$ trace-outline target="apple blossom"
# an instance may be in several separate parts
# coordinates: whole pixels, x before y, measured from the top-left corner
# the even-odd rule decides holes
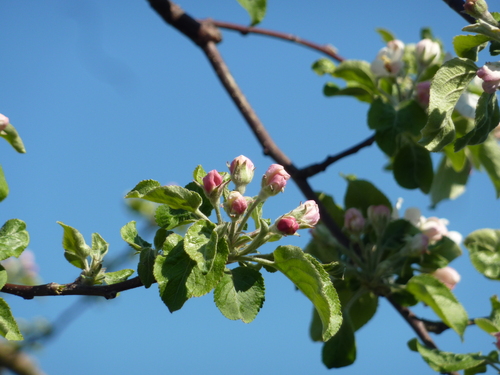
[[[345,212],[344,219],[344,228],[350,232],[354,234],[358,234],[362,232],[364,228],[365,224],[365,219],[362,214],[361,211],[355,208],[350,208]]]
[[[229,166],[230,173],[231,175],[231,179],[235,185],[238,191],[243,194],[246,186],[252,181],[254,174],[255,167],[252,161],[248,158],[242,155],[240,155],[233,160]]]
[[[496,92],[500,85],[500,63],[487,63],[476,72],[477,76],[483,80],[482,87],[484,91],[491,94]]]
[[[298,207],[287,214],[286,216],[293,216],[297,221],[299,223],[300,229],[311,228],[315,226],[318,222],[320,218],[319,209],[317,203],[313,200],[309,200],[303,203]]]
[[[228,196],[226,200],[224,205],[227,213],[231,216],[238,216],[243,214],[246,210],[248,206],[248,203],[245,197],[243,197],[241,193],[237,191],[231,191]]]
[[[441,54],[441,49],[439,43],[438,43],[430,39],[426,38],[421,40],[416,44],[415,49],[415,54],[417,62],[420,68],[425,68],[437,62]]]
[[[9,118],[2,114],[0,114],[0,131],[2,131],[6,128],[10,121]]]
[[[203,188],[207,196],[213,195],[217,188],[218,187],[222,184],[223,180],[222,176],[216,171],[218,170],[213,170],[209,172],[208,172],[206,176],[202,179],[203,183]]]
[[[283,191],[290,176],[285,170],[284,167],[278,164],[272,164],[268,169],[264,175],[262,179],[262,188],[261,193],[263,193],[266,197],[275,195]]]
[[[281,234],[286,235],[294,235],[299,228],[299,225],[295,217],[291,216],[284,216],[277,220],[276,227]]]
[[[459,273],[454,269],[452,267],[446,266],[447,267],[440,268],[433,272],[432,275],[437,279],[447,286],[450,290],[454,289],[455,285],[459,282],[461,278]]]
[[[375,60],[371,64],[371,69],[374,74],[379,77],[390,76],[397,76],[404,66],[403,58],[404,52],[405,47],[403,42],[399,40],[391,40],[378,53]]]

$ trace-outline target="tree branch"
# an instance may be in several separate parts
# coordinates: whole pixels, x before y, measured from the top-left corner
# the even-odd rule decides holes
[[[330,45],[322,45],[306,40],[294,35],[261,28],[238,25],[238,24],[231,23],[213,20],[209,20],[214,26],[225,29],[237,31],[244,35],[251,33],[264,35],[297,43],[318,51],[331,57],[339,62],[343,62],[345,59],[336,53],[336,48]]]
[[[442,0],[459,15],[463,18],[470,24],[472,24],[476,22],[476,21],[473,17],[469,15],[464,12],[464,0]]]

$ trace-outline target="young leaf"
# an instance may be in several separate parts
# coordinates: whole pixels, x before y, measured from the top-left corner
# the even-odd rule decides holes
[[[152,245],[142,239],[138,234],[136,227],[136,221],[131,221],[121,228],[120,232],[122,239],[130,245],[135,251],[140,251],[144,248],[150,248]]]
[[[373,293],[368,291],[362,294],[357,297],[355,301],[349,303],[349,309],[347,309],[344,315],[344,320],[347,313],[351,322],[352,328],[356,333],[359,329],[363,326],[373,317],[378,307],[378,297]]]
[[[488,36],[480,35],[459,35],[454,37],[453,41],[453,45],[456,53],[458,57],[466,58],[477,62],[478,56],[478,52],[484,48],[489,40]]]
[[[365,102],[371,103],[373,99],[373,93],[362,87],[358,87],[356,86],[341,88],[333,82],[326,82],[323,88],[323,94],[328,97],[333,96],[350,96],[355,97],[359,100]]]
[[[446,373],[473,368],[482,364],[485,363],[487,358],[478,353],[462,354],[457,354],[448,352],[444,352],[437,349],[431,349],[419,343],[417,339],[413,339],[407,344],[411,347],[416,348],[423,358],[433,370],[442,373]]]
[[[0,266],[0,289],[4,287],[8,280],[8,276],[7,272],[3,266],[1,264]]]
[[[414,189],[418,188],[423,192],[427,194],[430,190],[433,178],[432,162],[429,151],[422,147],[412,142],[409,142],[398,151],[394,157],[393,168],[394,177],[399,185],[408,189]]]
[[[332,75],[338,78],[344,79],[349,86],[354,87],[359,87],[363,88],[367,91],[372,94],[376,91],[375,78],[370,68],[370,64],[365,61],[351,60],[347,60],[340,63],[334,71]]]
[[[463,194],[472,167],[468,159],[462,170],[458,172],[454,169],[447,155],[443,155],[441,162],[434,176],[430,191],[431,203],[431,207],[435,208],[438,203],[443,200],[448,199],[452,200]]]
[[[0,165],[0,202],[4,200],[8,195],[9,191],[9,188],[2,168]]]
[[[274,266],[286,276],[311,300],[319,314],[323,324],[323,329],[322,336],[324,341],[330,339],[339,329],[342,321],[342,317],[338,295],[330,280],[329,276],[318,261],[308,254],[304,254],[300,248],[293,246],[279,246],[274,252]]]
[[[161,185],[158,181],[152,180],[144,180],[140,182],[124,197],[127,198],[142,198],[142,196],[155,189],[156,188],[161,186]]]
[[[247,324],[253,321],[263,305],[265,292],[264,280],[260,272],[247,267],[238,267],[231,270],[226,270],[221,280],[217,285],[214,292],[214,299],[215,303],[223,315],[229,319],[234,320],[240,319]]]
[[[154,277],[153,270],[155,262],[158,252],[151,248],[146,248],[141,251],[140,255],[140,259],[138,265],[138,275],[145,287],[148,288],[156,281]]]
[[[488,229],[481,229],[473,232],[466,237],[464,241],[464,244],[469,251],[470,258],[472,263],[476,269],[478,271],[488,278],[495,280],[500,280],[500,230]]]
[[[386,43],[392,40],[396,39],[396,38],[389,30],[381,28],[376,28],[375,31],[381,36],[383,41]]]
[[[387,197],[371,183],[365,180],[360,180],[352,178],[347,178],[348,185],[344,199],[344,205],[345,209],[354,207],[359,209],[366,215],[367,210],[370,205],[384,205],[392,210],[392,205]]]
[[[467,145],[475,145],[483,143],[488,137],[490,133],[498,124],[500,120],[500,114],[498,104],[498,100],[496,94],[491,94],[483,92],[479,99],[475,113],[475,127],[464,136],[458,139],[455,144],[455,151],[459,151]]]
[[[145,193],[138,190],[133,190],[127,194],[125,198],[141,198],[150,201],[162,204],[166,204],[173,209],[179,209],[194,212],[202,205],[202,197],[197,193],[180,186],[168,185],[170,186],[160,186],[150,189]]]
[[[62,226],[64,231],[62,245],[65,250],[64,255],[68,262],[81,269],[85,269],[86,259],[91,253],[91,248],[86,244],[84,239],[80,232],[76,229],[65,224],[61,222],[56,222]]]
[[[96,260],[97,261],[101,262],[108,251],[109,245],[98,233],[93,233],[92,236],[92,258]]]
[[[492,333],[500,332],[500,326],[499,326],[495,324],[490,320],[486,318],[477,318],[473,320],[475,324],[484,331],[489,334],[494,334]]]
[[[0,229],[0,261],[8,258],[12,256],[19,257],[19,256],[29,244],[29,235],[26,229],[26,224],[22,221],[18,219],[11,219],[6,222]]]
[[[0,298],[0,334],[8,340],[13,341],[23,340],[23,337],[12,314],[9,306],[3,298]]]
[[[113,272],[105,273],[104,276],[104,282],[108,285],[110,285],[118,283],[127,280],[129,276],[131,276],[135,271],[132,269],[124,269],[122,270]]]
[[[312,68],[313,71],[317,74],[321,76],[325,74],[332,74],[335,69],[335,64],[332,60],[325,58],[321,58],[313,63]]]
[[[251,19],[251,27],[261,22],[264,17],[266,12],[267,0],[238,0],[238,2],[248,13]]]
[[[422,137],[419,143],[426,147],[430,151],[435,152],[439,151],[445,146],[453,141],[455,137],[455,127],[451,117],[454,108],[459,98],[469,83],[476,76],[477,67],[471,60],[455,58],[444,63],[435,75],[430,88],[430,101],[428,111],[429,115],[427,123],[422,130]]]
[[[323,345],[322,354],[322,362],[328,369],[345,367],[351,365],[356,360],[356,345],[355,341],[354,330],[350,321],[349,317],[344,315],[341,326],[338,332]]]
[[[203,184],[203,179],[207,174],[206,172],[201,165],[198,165],[193,172],[193,177],[194,181],[198,182],[199,184]]]
[[[427,274],[421,274],[412,277],[407,284],[406,289],[414,295],[419,300],[426,304],[441,318],[443,322],[458,333],[462,339],[463,335],[468,323],[468,318],[465,310],[452,293],[445,285],[434,277]]]
[[[17,152],[22,153],[26,153],[26,150],[24,146],[23,142],[18,133],[16,129],[10,124],[8,124],[6,128],[2,131],[0,133],[0,137],[2,137],[7,140],[7,141]]]

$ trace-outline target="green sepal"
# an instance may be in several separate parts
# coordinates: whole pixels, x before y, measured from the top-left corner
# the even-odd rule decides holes
[[[334,62],[331,60],[327,58],[321,58],[313,63],[312,67],[311,67],[313,71],[317,74],[321,76],[325,74],[333,74],[334,71],[336,67]]]
[[[478,52],[485,48],[486,44],[489,40],[489,38],[483,35],[458,35],[453,38],[453,43],[454,49],[458,57],[465,58],[475,61],[479,60],[478,59]]]
[[[122,239],[130,245],[135,251],[140,251],[144,248],[150,248],[152,245],[147,242],[140,237],[136,228],[136,221],[131,221],[121,228],[120,232]]]
[[[348,185],[344,199],[344,206],[346,210],[352,207],[360,209],[366,217],[368,207],[372,205],[383,205],[392,210],[392,205],[388,198],[369,181],[357,179],[350,177],[345,177],[348,183]]]
[[[286,276],[311,300],[319,314],[323,325],[322,337],[324,341],[329,340],[339,329],[342,321],[342,317],[339,299],[336,291],[332,284],[329,276],[318,261],[310,255],[304,253],[300,248],[293,246],[279,246],[274,252],[274,266]]]
[[[430,90],[430,101],[428,111],[429,114],[427,123],[421,132],[422,136],[419,143],[424,146],[430,151],[435,152],[440,151],[443,147],[452,142],[455,138],[455,127],[451,117],[456,104],[459,98],[470,82],[476,75],[477,67],[472,60],[458,58],[454,58],[444,63],[436,73],[432,82]]]
[[[264,280],[260,272],[248,267],[238,267],[231,270],[226,269],[222,278],[215,288],[214,293],[214,300],[216,305],[225,317],[232,320],[241,320],[247,324],[254,320],[263,305],[265,297],[265,291]]]
[[[431,207],[435,208],[440,201],[447,199],[453,200],[464,193],[466,184],[472,167],[469,161],[467,160],[461,171],[456,171],[448,157],[443,155],[442,159],[433,179],[430,191]]]
[[[407,284],[406,289],[414,295],[417,299],[426,304],[439,316],[444,323],[455,331],[463,340],[463,335],[468,323],[468,319],[466,311],[453,294],[448,287],[431,275],[425,274],[421,274],[412,277]]]
[[[393,172],[396,182],[402,187],[409,189],[414,189],[419,188],[422,192],[426,194],[430,191],[434,175],[430,153],[424,148],[412,142],[409,142],[404,146],[395,154],[393,164]]]
[[[158,254],[158,251],[151,248],[146,248],[141,251],[139,257],[139,261],[137,270],[139,278],[146,288],[148,288],[156,281],[153,272],[155,261]]]
[[[107,253],[108,252],[109,244],[97,233],[92,233],[91,252],[91,257],[93,258],[94,262],[97,262],[102,263],[102,261],[104,257]]]
[[[487,357],[482,356],[481,353],[457,354],[448,352],[444,352],[437,349],[432,349],[420,344],[416,338],[409,341],[408,344],[411,350],[418,351],[431,368],[436,371],[442,373],[449,373],[455,371],[470,369],[477,367],[485,363],[487,359]],[[478,372],[470,373],[468,374],[473,374]]]
[[[18,341],[24,339],[12,314],[9,306],[6,301],[2,298],[0,298],[0,334],[8,340],[11,341]]]
[[[353,364],[356,358],[356,345],[354,331],[349,317],[344,315],[341,326],[337,333],[327,341],[324,344],[322,350],[322,362],[328,369],[345,367]]]
[[[2,168],[0,165],[0,202],[4,200],[7,197],[9,193],[9,189],[7,181],[6,181],[4,173]]]
[[[201,165],[198,165],[193,172],[193,178],[195,182],[201,185],[203,185],[203,179],[207,174],[207,172],[205,171]]]
[[[104,282],[108,285],[110,285],[125,281],[126,280],[135,272],[133,269],[123,269],[123,270],[111,272],[108,272],[104,274]]]
[[[251,26],[259,24],[263,19],[266,13],[267,0],[237,0],[240,5],[247,11],[251,19]]]
[[[26,229],[26,224],[22,220],[16,219],[9,219],[0,229],[0,261],[4,260],[12,256],[17,257],[25,250],[29,243],[29,235]]]
[[[478,101],[475,113],[475,126],[472,130],[462,137],[457,139],[455,145],[455,151],[459,151],[468,145],[476,145],[485,142],[491,132],[498,124],[500,120],[500,115],[498,101],[496,94],[491,94],[483,92]]]
[[[199,194],[183,187],[171,185],[167,186],[161,186],[158,182],[151,180],[141,182],[124,197],[127,198],[139,198],[158,203],[167,205],[174,209],[180,209],[192,212],[195,212],[202,205],[202,199]]]
[[[464,241],[464,244],[469,251],[469,255],[472,263],[476,270],[481,273],[486,277],[495,280],[500,280],[500,230],[488,229],[481,229],[473,232],[466,237]]]
[[[17,152],[22,153],[26,153],[26,149],[25,148],[22,140],[19,135],[17,131],[12,124],[9,123],[3,131],[0,131],[0,137],[1,137],[7,140],[7,141]]]

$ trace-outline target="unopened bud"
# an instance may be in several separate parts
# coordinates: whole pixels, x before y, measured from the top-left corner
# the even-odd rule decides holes
[[[10,121],[9,118],[2,114],[0,114],[0,131],[2,131],[6,128]]]
[[[277,220],[276,227],[281,234],[286,235],[294,235],[299,228],[299,225],[297,221],[294,217],[290,216],[284,216]]]
[[[452,267],[446,266],[447,267],[437,269],[437,270],[432,273],[433,276],[444,284],[451,290],[453,289],[460,280],[461,278],[459,273],[454,269]]]
[[[482,87],[485,92],[490,94],[495,93],[500,86],[500,63],[487,63],[476,72],[477,76],[483,80]]]
[[[222,176],[215,170],[211,170],[213,171],[208,172],[206,176],[202,179],[203,183],[203,188],[207,196],[213,196],[219,186],[222,184],[223,180]]]
[[[233,160],[229,166],[230,173],[231,175],[231,179],[235,185],[236,189],[243,194],[246,186],[252,181],[254,174],[255,169],[254,165],[250,159],[242,155],[240,155]]]
[[[464,4],[464,12],[477,19],[479,19],[489,24],[494,26],[498,26],[498,22],[494,18],[488,10],[488,6],[485,0],[466,0]]]
[[[439,58],[441,53],[441,49],[438,43],[426,38],[418,42],[415,47],[415,52],[417,63],[422,69],[427,67],[431,65],[436,62]]]
[[[285,170],[284,167],[278,164],[272,164],[268,169],[264,175],[262,179],[262,185],[261,195],[265,195],[265,198],[276,195],[283,191],[290,176]]]
[[[224,205],[227,213],[231,216],[239,216],[243,214],[246,210],[248,206],[248,203],[245,197],[244,197],[237,191],[230,192],[226,201]]]
[[[358,235],[363,231],[365,224],[365,220],[360,210],[354,208],[350,208],[345,212],[344,219],[344,228],[348,231],[353,234]]]

